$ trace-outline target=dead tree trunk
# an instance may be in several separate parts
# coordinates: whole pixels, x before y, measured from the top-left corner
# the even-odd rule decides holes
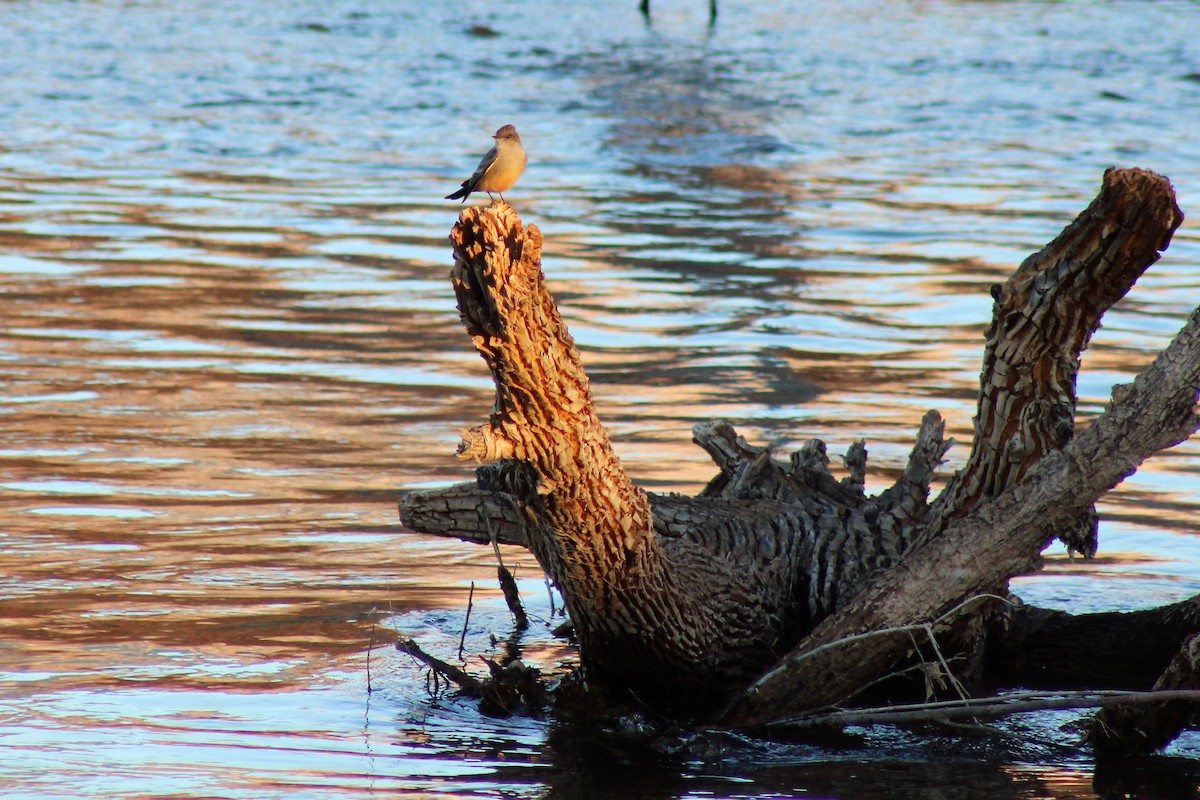
[[[614,678],[655,706],[705,705],[718,698],[713,689],[730,681],[743,683],[770,660],[788,600],[790,558],[737,564],[717,556],[683,536],[661,536],[654,530],[648,496],[629,481],[594,410],[589,385],[577,350],[546,287],[540,267],[541,234],[535,226],[525,231],[511,206],[466,208],[452,233],[456,259],[452,278],[464,325],[491,369],[498,393],[489,423],[466,433],[458,455],[478,461],[502,461],[496,470],[485,472],[488,488],[512,497],[528,545],[545,571],[561,589],[577,633],[585,666]]]
[[[1040,550],[1056,535],[1087,554],[1095,549],[1093,503],[1153,453],[1187,438],[1197,427],[1195,408],[1200,377],[1200,309],[1161,356],[1130,387],[1119,387],[1105,415],[1074,436],[1075,381],[1080,355],[1104,313],[1158,257],[1182,219],[1168,181],[1140,170],[1109,170],[1098,198],[1063,233],[992,292],[997,304],[985,354],[974,446],[966,466],[932,505],[925,504],[932,475],[947,447],[936,411],[927,414],[904,476],[875,498],[863,495],[864,448],[850,448],[851,478],[839,483],[829,474],[823,444],[814,440],[781,466],[767,449],[750,446],[725,424],[697,425],[696,438],[722,470],[700,498],[650,497],[629,482],[595,413],[579,355],[543,282],[539,231],[523,227],[508,205],[466,209],[454,229],[454,286],[465,326],[494,376],[498,399],[488,424],[466,434],[459,456],[500,464],[480,470],[479,484],[404,496],[401,519],[415,529],[477,541],[499,540],[527,545],[562,591],[577,628],[584,665],[654,707],[705,715],[724,702],[723,722],[751,726],[843,702],[892,668],[911,646],[911,631],[981,593],[1003,590],[1011,576],[1037,568]],[[983,606],[970,603],[960,616],[977,616]]]

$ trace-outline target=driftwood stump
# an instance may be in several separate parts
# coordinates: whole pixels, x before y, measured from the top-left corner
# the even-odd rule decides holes
[[[588,675],[626,690],[653,710],[740,726],[760,726],[812,714],[849,701],[909,656],[915,642],[955,628],[949,641],[965,647],[965,635],[1003,629],[1011,644],[1020,614],[1005,614],[1008,625],[987,627],[999,604],[981,599],[1006,592],[1009,578],[1038,568],[1041,550],[1056,536],[1087,556],[1097,548],[1094,503],[1153,453],[1186,439],[1199,425],[1195,409],[1200,378],[1200,308],[1155,362],[1129,386],[1117,387],[1105,413],[1081,433],[1075,432],[1075,386],[1080,356],[1103,315],[1158,257],[1183,219],[1166,178],[1135,169],[1107,171],[1098,198],[1046,248],[1026,260],[1006,283],[993,287],[994,317],[986,341],[973,446],[966,465],[931,504],[929,484],[949,445],[936,411],[925,415],[904,475],[877,497],[864,495],[865,450],[859,444],[846,455],[851,477],[839,482],[828,472],[824,445],[814,439],[782,464],[765,448],[750,446],[725,422],[697,425],[695,438],[721,470],[700,497],[650,496],[630,483],[594,410],[587,377],[540,270],[541,233],[504,204],[465,209],[451,234],[456,259],[452,279],[464,325],[495,378],[497,401],[487,424],[465,433],[459,457],[495,464],[480,469],[477,483],[403,496],[400,517],[412,529],[479,542],[500,541],[527,546],[564,595]]]
[[[465,209],[451,236],[457,256],[452,278],[466,330],[492,370],[497,389],[496,405],[487,424],[465,433],[459,456],[478,461],[502,461],[496,469],[483,472],[487,488],[512,498],[529,547],[565,597],[586,667],[614,678],[653,705],[701,707],[722,698],[724,685],[744,683],[771,662],[789,606],[789,579],[795,561],[785,549],[733,561],[683,535],[661,535],[655,529],[648,496],[628,479],[594,410],[589,384],[578,352],[546,287],[540,267],[541,233],[534,227],[524,230],[512,207],[503,204]]]

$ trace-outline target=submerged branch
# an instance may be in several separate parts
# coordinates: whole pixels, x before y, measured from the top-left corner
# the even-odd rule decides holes
[[[447,679],[469,695],[479,697],[482,693],[482,681],[461,669],[438,658],[426,652],[412,639],[402,639],[396,643],[396,649],[411,656],[432,670],[437,674]]]
[[[1014,714],[1045,710],[1081,709],[1088,708],[1119,709],[1168,702],[1200,702],[1200,689],[1139,692],[1125,692],[1112,690],[1065,692],[1051,694],[1030,692],[962,700],[898,705],[827,712],[776,720],[766,723],[764,727],[774,730],[799,730],[826,727],[885,724],[889,725],[969,719],[1000,718]]]

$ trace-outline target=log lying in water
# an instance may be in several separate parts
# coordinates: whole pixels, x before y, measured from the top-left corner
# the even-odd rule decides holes
[[[1163,747],[1173,741],[1185,727],[1199,723],[1198,711],[1199,705],[1193,700],[1165,700],[1150,706],[1121,706],[1102,710],[1095,720],[1090,733],[1090,739],[1101,753],[1118,755],[1148,753]],[[1187,638],[1178,652],[1154,684],[1153,689],[1162,692],[1200,689],[1200,633]]]
[[[864,449],[850,448],[851,477],[839,482],[829,474],[823,445],[813,440],[783,465],[720,422],[696,426],[696,438],[721,470],[699,498],[649,496],[629,481],[595,412],[581,359],[547,289],[540,267],[541,233],[504,204],[465,209],[451,235],[456,257],[452,277],[464,325],[493,374],[498,396],[488,423],[465,434],[460,457],[498,463],[480,469],[478,484],[404,496],[400,516],[409,528],[476,541],[506,541],[526,545],[562,591],[578,634],[582,662],[590,674],[627,689],[652,709],[739,725],[758,725],[844,702],[893,668],[911,650],[912,633],[861,635],[923,624],[959,605],[974,629],[994,605],[963,601],[1006,590],[1008,578],[1037,568],[1040,551],[1057,535],[1088,556],[1096,547],[1093,503],[1153,453],[1186,439],[1197,427],[1195,407],[1200,376],[1200,309],[1155,363],[1127,387],[1117,387],[1107,412],[1078,436],[1073,429],[1079,356],[1105,313],[1159,256],[1182,219],[1168,180],[1143,170],[1109,170],[1097,199],[1048,246],[1025,261],[1007,283],[993,288],[994,316],[987,338],[973,448],[966,464],[934,502],[926,503],[931,479],[947,447],[937,412],[927,413],[905,472],[893,487],[873,498],[863,494]]]

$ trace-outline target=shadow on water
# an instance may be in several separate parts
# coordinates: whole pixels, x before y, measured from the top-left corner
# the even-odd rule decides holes
[[[960,754],[941,761],[909,754],[890,758],[888,753],[821,743],[808,746],[789,745],[715,734],[695,738],[672,754],[646,747],[645,743],[610,731],[599,731],[567,725],[553,725],[547,737],[547,746],[553,754],[555,775],[548,780],[548,797],[558,800],[599,800],[627,797],[630,785],[637,785],[639,797],[665,800],[687,796],[708,795],[737,797],[745,790],[758,797],[788,797],[802,791],[806,796],[843,798],[928,797],[929,785],[956,785],[955,798],[1029,798],[1031,788],[1039,788],[1040,780],[1012,776],[1001,765],[965,760]]]
[[[1163,757],[1103,766],[1094,773],[1088,764],[1076,761],[1068,748],[1061,748],[1059,767],[1042,766],[1048,755],[1036,743],[1016,741],[1016,737],[957,736],[933,729],[868,731],[802,743],[771,742],[722,733],[695,735],[669,745],[583,723],[560,722],[549,725],[543,750],[549,761],[539,776],[546,786],[544,797],[559,800],[602,800],[629,797],[630,787],[636,785],[638,797],[663,800],[700,796],[737,797],[825,797],[849,800],[885,797],[902,799],[941,796],[969,799],[1016,798],[1194,798],[1199,772],[1193,759]],[[931,794],[931,787],[954,787],[943,794]]]
[[[667,732],[634,714],[615,720],[579,714],[579,708],[545,722],[525,717],[494,719],[481,716],[473,701],[451,696],[403,701],[409,710],[401,722],[404,742],[441,742],[478,772],[445,789],[452,793],[492,782],[534,780],[542,789],[538,796],[578,800],[627,797],[633,786],[645,798],[728,797],[931,798],[1193,798],[1197,790],[1196,736],[1186,736],[1174,755],[1105,763],[1097,768],[1079,742],[1087,717],[1075,712],[1041,712],[1015,716],[990,727],[958,728],[938,725],[854,727],[842,733],[816,733],[773,740],[729,731]],[[521,587],[535,624],[520,639],[524,662],[558,675],[575,663],[570,652],[550,636],[545,603],[538,603],[532,579]],[[484,604],[468,628],[467,669],[477,669],[472,652],[496,657],[505,650],[495,642],[511,622],[498,601]],[[458,639],[426,627],[423,642],[450,655]],[[433,776],[412,774],[410,787],[422,790],[436,785]],[[414,631],[417,618],[399,619],[400,630]],[[452,621],[441,625],[442,632],[455,627]]]

